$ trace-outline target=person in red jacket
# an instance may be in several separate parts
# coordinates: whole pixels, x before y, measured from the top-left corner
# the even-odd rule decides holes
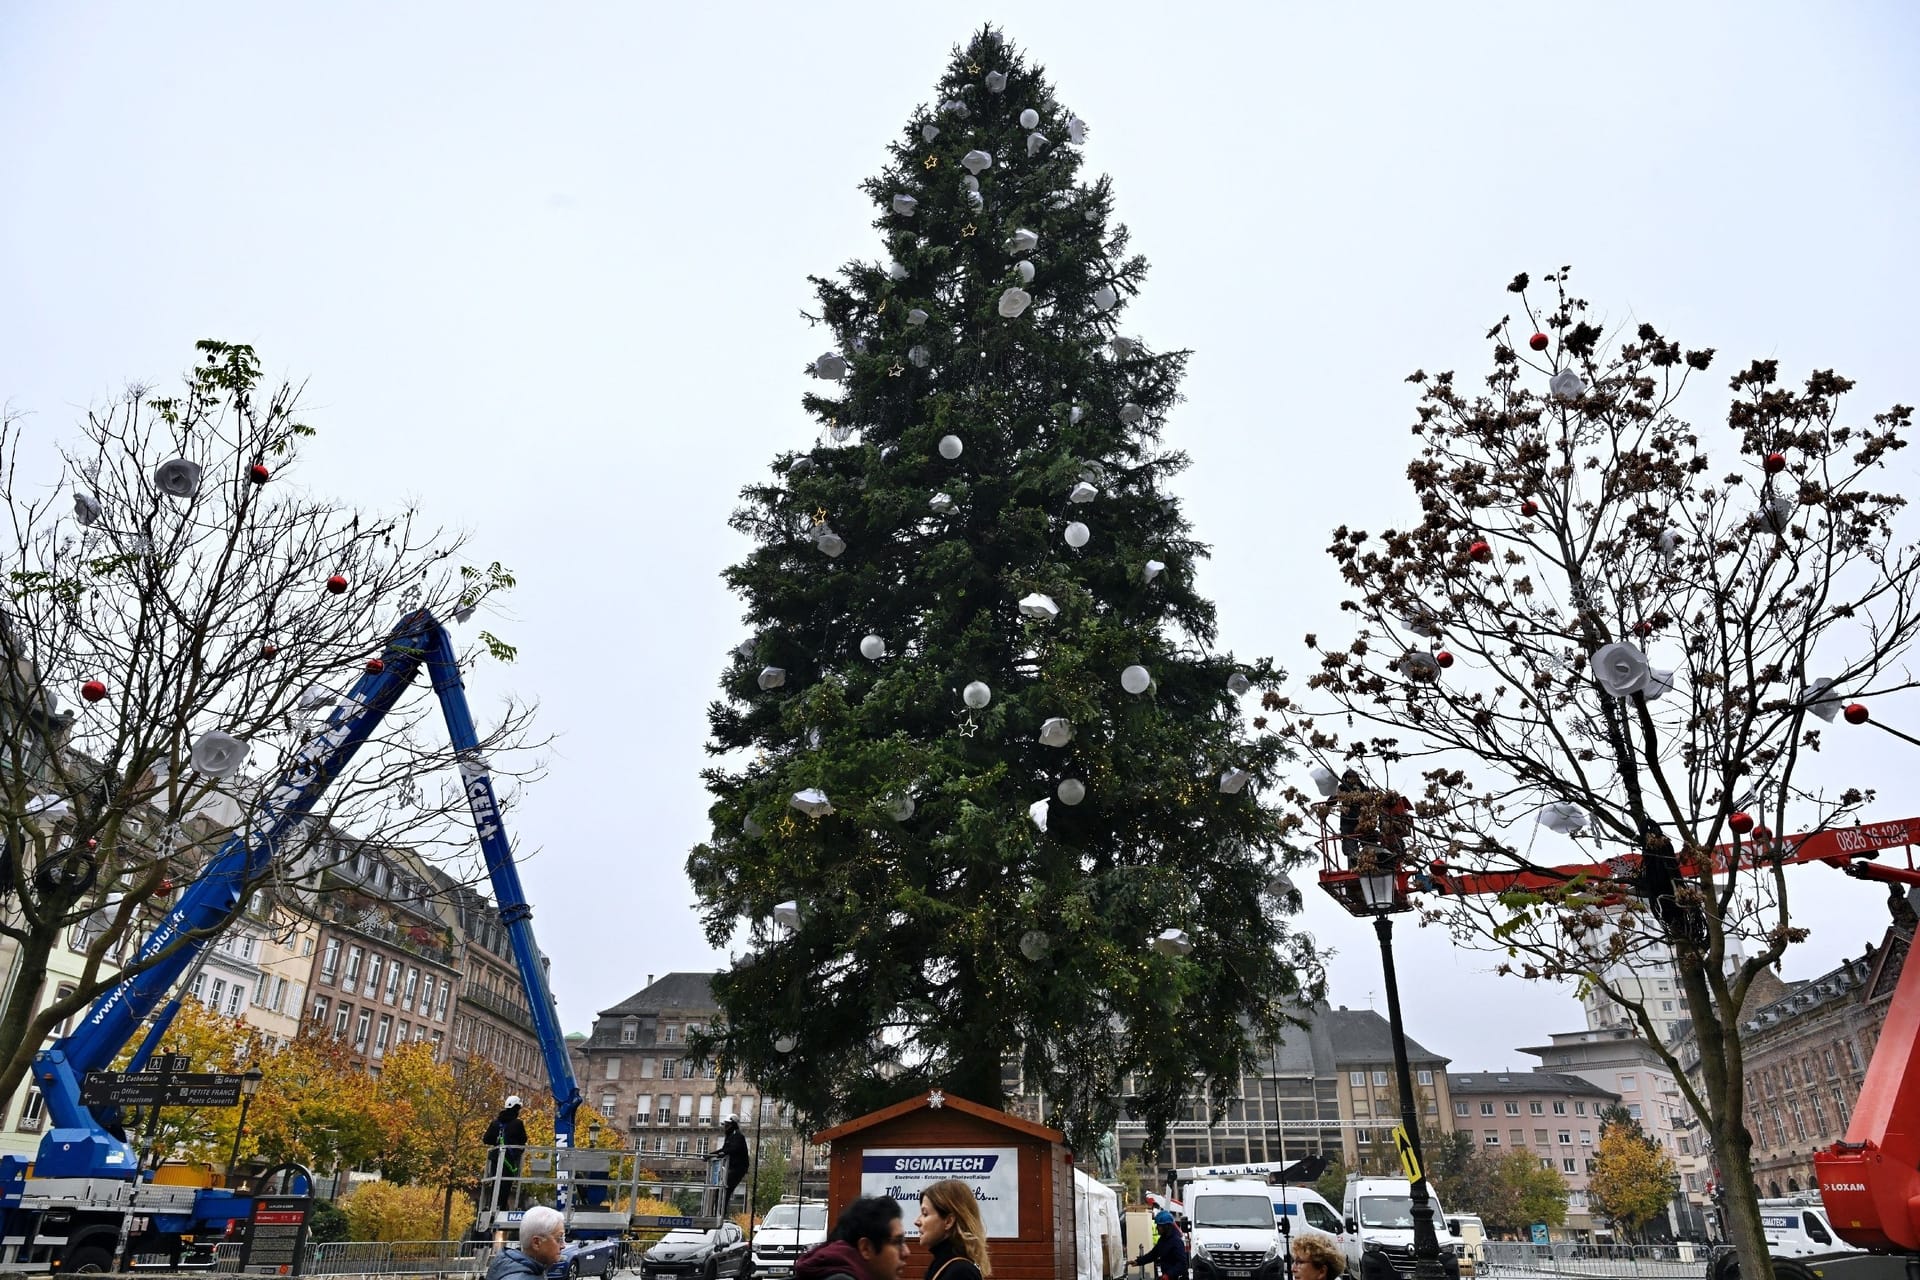
[[[901,1280],[909,1252],[900,1205],[887,1197],[863,1197],[852,1202],[839,1216],[829,1241],[800,1256],[795,1265],[795,1280]]]

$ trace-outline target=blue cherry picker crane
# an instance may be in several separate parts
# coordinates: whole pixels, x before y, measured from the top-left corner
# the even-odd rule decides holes
[[[0,1156],[0,1268],[52,1266],[62,1271],[110,1270],[122,1259],[163,1255],[179,1263],[184,1244],[218,1238],[231,1221],[251,1216],[251,1199],[227,1189],[157,1185],[112,1116],[97,1114],[80,1100],[86,1073],[106,1069],[149,1017],[154,1025],[135,1057],[136,1068],[153,1052],[177,1003],[162,1004],[273,862],[281,847],[424,667],[440,704],[494,894],[528,1000],[555,1101],[555,1153],[570,1149],[580,1096],[487,763],[480,751],[452,641],[445,627],[424,608],[407,614],[388,636],[382,653],[327,716],[324,724],[165,914],[136,954],[135,971],[103,993],[71,1032],[37,1054],[31,1069],[50,1123],[31,1166],[17,1156]],[[554,1169],[558,1205],[565,1211],[569,1192],[566,1161]]]

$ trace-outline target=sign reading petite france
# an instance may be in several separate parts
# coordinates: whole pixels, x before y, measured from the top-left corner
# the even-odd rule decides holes
[[[1014,1147],[869,1149],[861,1153],[861,1196],[889,1196],[901,1205],[906,1234],[915,1237],[921,1192],[930,1184],[954,1177],[969,1184],[979,1204],[984,1229],[988,1238],[1014,1238],[1019,1236],[1018,1151]]]

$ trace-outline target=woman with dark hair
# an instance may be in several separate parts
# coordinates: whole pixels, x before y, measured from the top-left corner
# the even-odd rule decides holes
[[[916,1224],[921,1245],[930,1251],[925,1280],[982,1280],[992,1274],[978,1202],[970,1185],[958,1179],[947,1179],[931,1184],[922,1191],[920,1212]]]

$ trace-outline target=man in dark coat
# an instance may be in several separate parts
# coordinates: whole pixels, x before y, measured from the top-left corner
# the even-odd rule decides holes
[[[749,1155],[746,1142],[735,1119],[729,1115],[723,1122],[724,1136],[722,1148],[710,1154],[709,1159],[726,1158],[726,1185],[719,1207],[721,1216],[725,1216],[734,1193],[746,1176],[749,1166]]]
[[[502,1110],[489,1125],[483,1136],[483,1143],[488,1149],[488,1184],[491,1189],[498,1177],[502,1198],[517,1205],[519,1196],[518,1179],[520,1175],[521,1157],[528,1138],[525,1125],[521,1118],[522,1100],[516,1095],[508,1097]],[[501,1205],[496,1203],[491,1206],[497,1210]]]
[[[854,1200],[838,1217],[830,1240],[803,1253],[795,1263],[794,1280],[900,1280],[909,1254],[900,1204],[887,1197],[864,1197]]]
[[[1158,1237],[1154,1247],[1133,1260],[1133,1266],[1154,1265],[1158,1276],[1170,1280],[1185,1280],[1188,1275],[1188,1254],[1185,1239],[1171,1212],[1163,1208],[1155,1213],[1154,1220]]]

